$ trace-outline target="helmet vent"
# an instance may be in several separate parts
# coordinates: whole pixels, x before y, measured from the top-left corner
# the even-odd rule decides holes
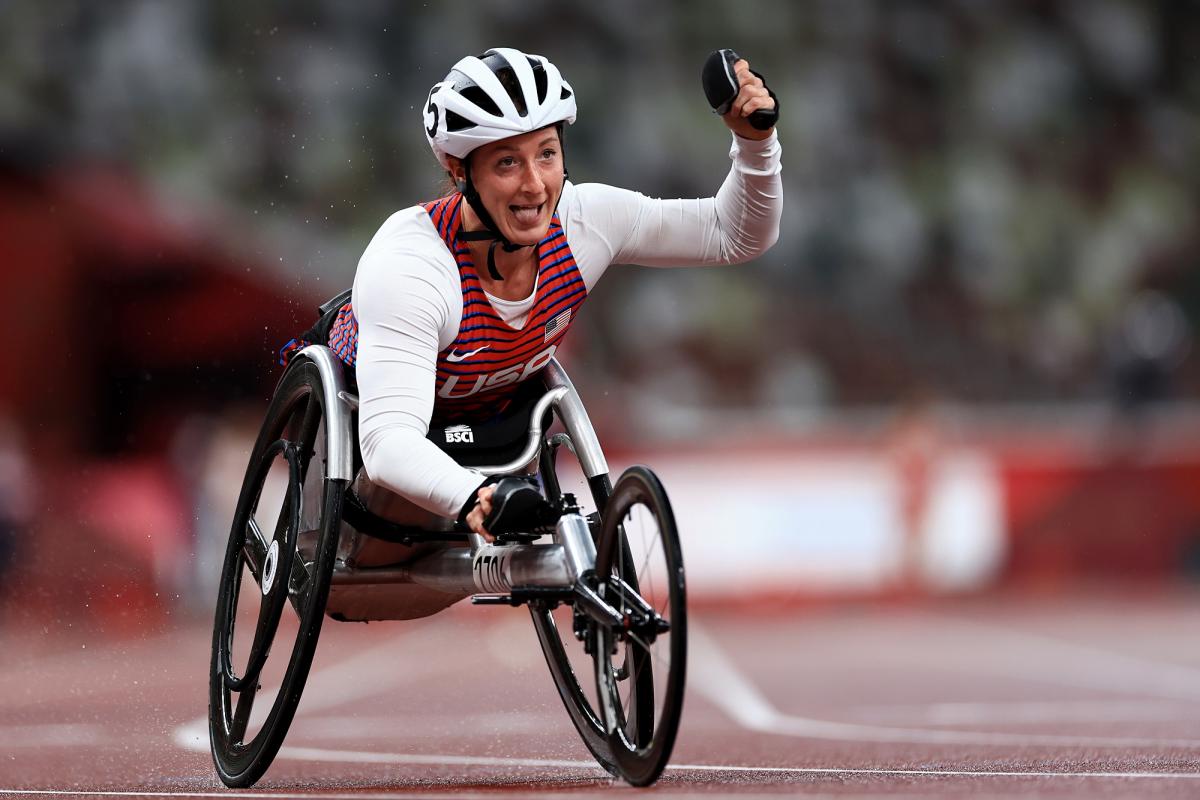
[[[502,116],[502,113],[497,105],[488,95],[483,89],[476,85],[472,84],[461,88],[458,91],[462,97],[479,107],[487,113],[497,116]]]
[[[534,77],[537,100],[539,105],[544,104],[547,98],[547,73],[541,62],[532,58],[528,58]]]
[[[496,76],[514,104],[519,116],[523,117],[528,116],[528,111],[520,84],[514,70],[508,65],[494,71]]]
[[[564,100],[570,97],[572,92],[564,85],[561,91],[560,99]]]
[[[469,128],[474,127],[474,123],[457,113],[447,109],[445,112],[445,120],[446,130],[450,132],[458,132]]]

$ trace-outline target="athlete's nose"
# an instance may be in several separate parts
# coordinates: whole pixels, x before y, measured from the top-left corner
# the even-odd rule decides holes
[[[546,184],[537,165],[528,161],[523,172],[521,188],[525,193],[532,195],[541,196],[544,192]]]

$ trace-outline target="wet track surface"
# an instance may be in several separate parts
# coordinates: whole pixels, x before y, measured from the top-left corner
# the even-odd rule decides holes
[[[491,798],[513,796],[798,794],[817,797],[1200,797],[1200,642],[1192,635],[1200,610],[1200,595],[1138,597],[1060,596],[1033,601],[991,599],[902,606],[843,606],[735,616],[697,610],[693,620],[687,705],[671,768],[652,790],[636,790],[612,780],[589,759],[556,695],[526,614],[518,609],[460,607],[423,621],[369,624],[326,623],[312,676],[284,748],[264,779],[244,796]],[[205,715],[210,638],[207,622],[200,619],[177,629],[118,642],[79,635],[8,631],[0,665],[0,793],[12,796],[81,796],[104,791],[124,796],[208,796],[229,793],[217,780],[207,750]]]

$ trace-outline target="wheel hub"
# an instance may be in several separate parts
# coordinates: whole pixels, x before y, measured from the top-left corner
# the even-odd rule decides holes
[[[279,557],[279,544],[278,540],[272,540],[271,544],[264,559],[261,582],[261,589],[263,596],[268,596],[273,587],[274,581],[276,576]]]

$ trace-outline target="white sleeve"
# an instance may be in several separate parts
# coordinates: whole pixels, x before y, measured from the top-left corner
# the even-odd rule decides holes
[[[609,263],[627,263],[651,266],[711,265],[744,262],[764,253],[778,238],[782,207],[781,148],[775,133],[763,141],[734,136],[730,153],[733,166],[714,198],[662,200],[603,184],[583,184],[575,187],[569,198],[566,232],[589,291]]]
[[[422,248],[398,246],[377,236],[361,259],[355,279],[352,300],[359,327],[357,374],[359,389],[359,435],[365,470],[371,480],[435,513],[453,518],[484,477],[461,466],[426,438],[434,400],[438,351],[455,339],[461,319],[461,291],[455,278]]]

